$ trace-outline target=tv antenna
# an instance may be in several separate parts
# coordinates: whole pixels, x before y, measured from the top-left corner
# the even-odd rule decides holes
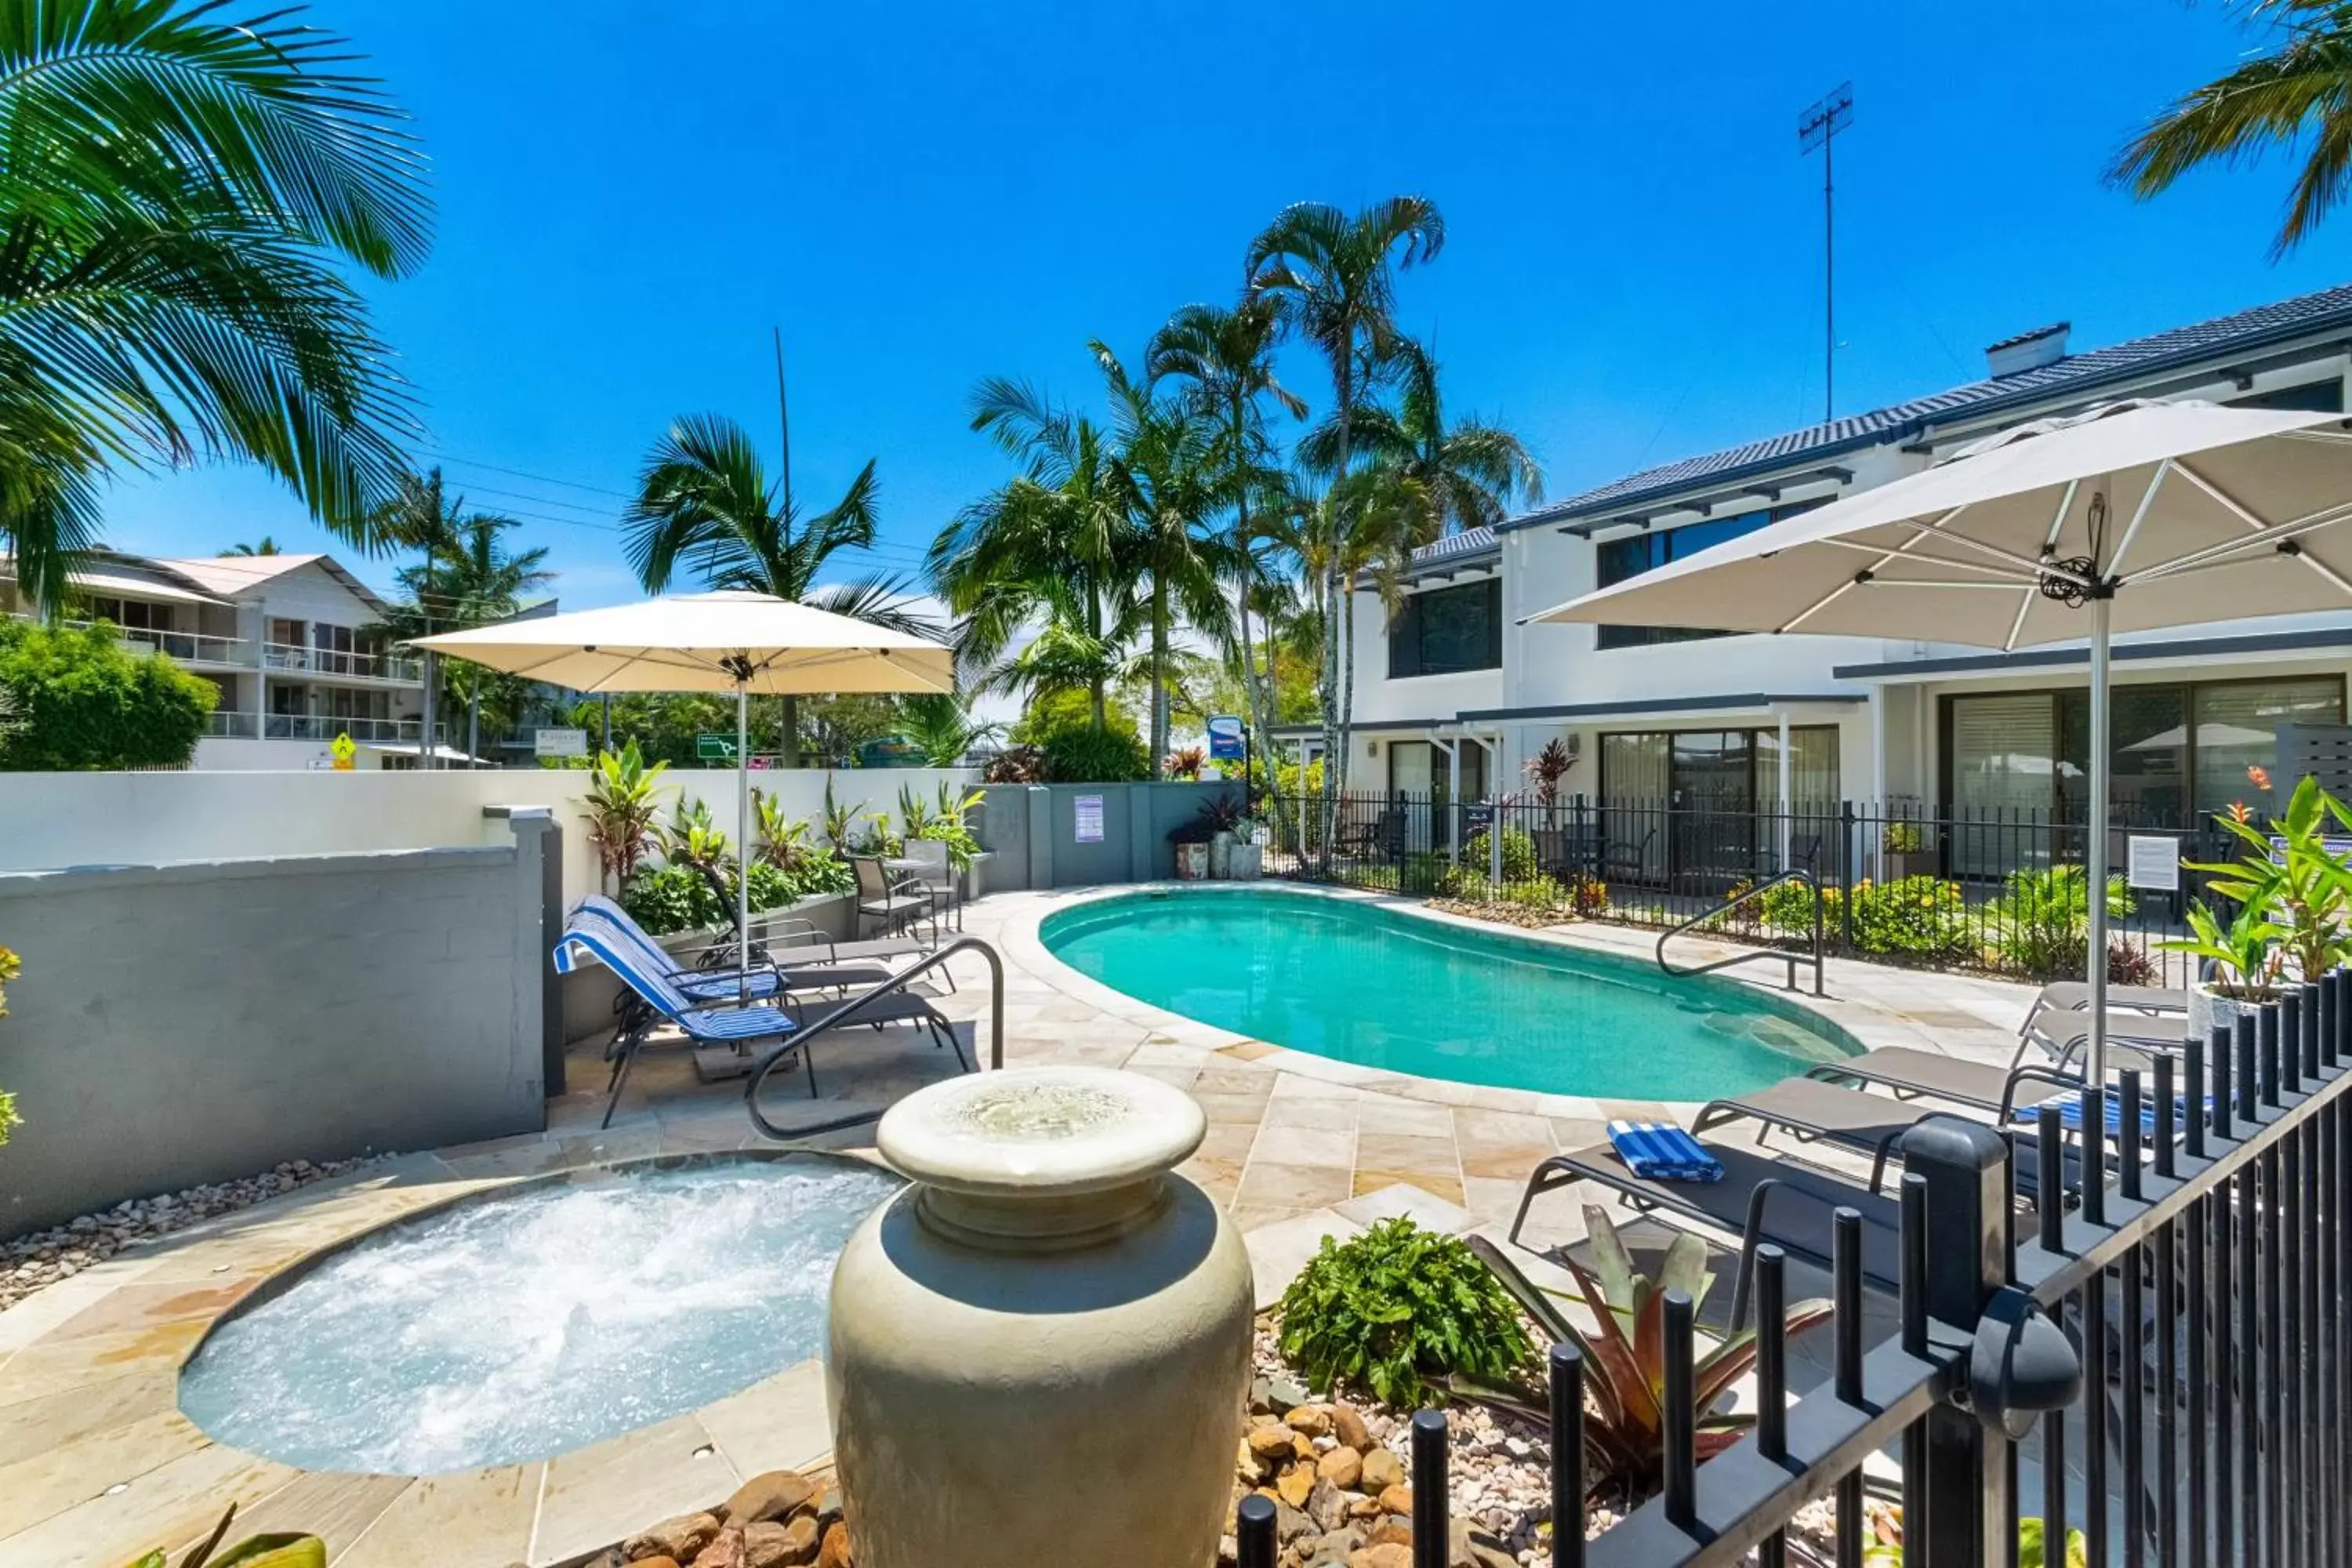
[[[1833,418],[1835,333],[1834,330],[1833,201],[1833,142],[1835,135],[1850,127],[1853,118],[1853,84],[1849,81],[1841,84],[1801,112],[1798,128],[1801,157],[1820,147],[1824,156],[1824,301],[1825,373],[1824,422]]]

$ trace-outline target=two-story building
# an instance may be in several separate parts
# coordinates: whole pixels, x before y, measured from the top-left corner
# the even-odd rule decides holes
[[[387,606],[353,574],[325,554],[277,554],[163,560],[102,551],[87,559],[70,576],[69,619],[111,621],[131,645],[164,654],[218,689],[218,700],[193,765],[200,769],[299,769],[328,762],[334,739],[347,733],[358,746],[356,766],[415,766],[422,742],[423,672],[417,658],[386,651],[380,629]],[[6,557],[0,555],[0,614],[26,615],[33,611]]]
[[[2257,406],[2343,411],[2352,334],[2352,285],[2086,352],[2071,353],[2063,322],[1992,344],[1982,381],[1646,470],[1416,552],[1393,615],[1368,582],[1359,585],[1350,792],[1432,792],[1466,802],[1521,789],[1524,762],[1558,739],[1576,759],[1562,792],[1726,813],[1770,812],[1783,787],[1799,808],[1842,801],[2084,821],[2088,655],[2078,646],[2002,653],[1938,643],[1931,623],[1905,641],[1524,623],[1526,616],[1827,501],[1888,481],[2004,426],[2125,398],[2197,398]],[[2271,763],[2279,725],[2343,722],[2352,659],[2352,614],[2241,621],[2117,640],[2113,762],[2119,821],[2188,826],[2249,794],[2247,764]]]

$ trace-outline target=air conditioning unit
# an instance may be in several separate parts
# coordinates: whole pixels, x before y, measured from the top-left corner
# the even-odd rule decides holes
[[[1380,754],[1381,742],[1376,739],[1371,739],[1367,741],[1367,756],[1377,758]]]
[[[1564,736],[1564,743],[1566,753],[1571,763],[1580,760],[1581,747],[1581,731],[1571,731]]]

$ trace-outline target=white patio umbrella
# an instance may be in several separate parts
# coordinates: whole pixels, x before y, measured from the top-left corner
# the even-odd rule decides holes
[[[954,691],[954,654],[939,644],[779,597],[738,590],[661,596],[643,603],[520,620],[414,639],[415,645],[511,673],[592,694],[633,691],[732,691],[736,696],[739,788],[738,861],[748,868],[751,830],[748,737],[749,696]],[[748,869],[738,876],[739,969],[750,967]]]
[[[2007,648],[2087,638],[2090,667],[2090,1073],[2096,1083],[2105,1072],[2110,634],[2352,606],[2352,540],[2332,531],[2352,518],[2352,437],[2336,414],[2242,409],[2189,401],[2122,403],[2006,430],[1921,471],[1750,533],[1630,581],[1530,616],[1527,619],[1937,640]]]

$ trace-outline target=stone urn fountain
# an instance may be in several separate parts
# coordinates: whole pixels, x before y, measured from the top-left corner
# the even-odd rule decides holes
[[[857,1568],[1034,1568],[1044,1563],[1118,1563],[1123,1568],[1198,1568],[1213,1560],[1228,1506],[1251,1354],[1254,1297],[1249,1262],[1236,1231],[1207,1194],[1172,1171],[1204,1138],[1205,1116],[1189,1095],[1153,1078],[1076,1066],[1017,1069],[946,1080],[907,1097],[881,1120],[877,1141],[884,1159],[915,1184],[866,1219],[841,1254],[832,1287],[828,1358],[836,1461]]]

